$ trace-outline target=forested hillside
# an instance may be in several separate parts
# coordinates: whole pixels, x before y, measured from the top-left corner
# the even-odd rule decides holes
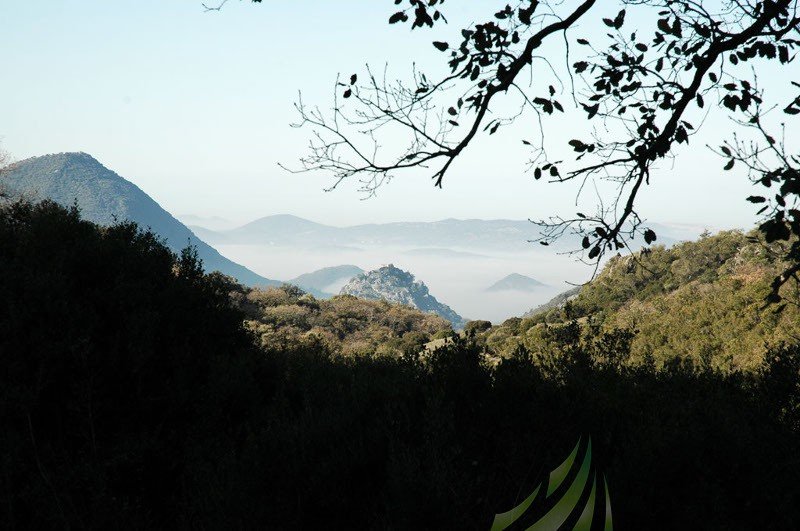
[[[250,289],[231,282],[228,288],[234,306],[243,312],[246,328],[259,338],[260,344],[266,348],[280,348],[289,350],[301,348],[317,349],[333,355],[354,356],[398,356],[423,350],[425,344],[433,339],[452,335],[451,323],[439,316],[421,311],[405,305],[378,300],[367,300],[348,295],[339,295],[327,300],[319,300],[292,285],[259,289]]]
[[[785,265],[780,259],[785,253],[778,244],[767,246],[756,237],[756,233],[745,234],[735,230],[712,235],[705,234],[699,241],[682,243],[669,248],[661,246],[629,256],[612,258],[595,280],[581,288],[576,296],[558,306],[522,319],[511,319],[485,333],[484,338],[492,350],[501,355],[509,355],[520,345],[535,353],[548,349],[551,337],[566,327],[571,327],[585,341],[593,341],[603,332],[629,336],[632,363],[640,363],[650,359],[661,365],[669,359],[687,359],[721,370],[756,370],[763,361],[765,349],[777,347],[784,343],[796,343],[800,337],[800,313],[797,286],[786,287],[784,304],[766,305],[771,283]]]
[[[539,485],[539,471],[552,470],[582,436],[591,436],[594,463],[607,479],[615,529],[737,529],[792,529],[800,517],[796,449],[800,443],[800,350],[795,346],[772,349],[758,368],[744,372],[715,370],[713,365],[677,359],[647,364],[630,353],[631,338],[624,331],[589,327],[601,301],[612,309],[603,319],[603,327],[636,301],[646,304],[692,285],[724,285],[730,273],[708,265],[698,276],[671,259],[673,278],[691,280],[632,296],[633,289],[657,285],[636,274],[629,277],[621,259],[573,306],[579,322],[553,311],[525,330],[545,337],[549,348],[511,349],[498,358],[473,326],[438,349],[420,354],[418,341],[444,331],[442,319],[405,308],[343,296],[320,302],[290,287],[251,291],[218,274],[206,275],[191,250],[176,256],[153,235],[127,223],[103,227],[81,220],[78,212],[47,202],[37,205],[18,203],[0,208],[0,492],[0,527],[7,529],[309,529],[488,529],[495,514],[510,509]],[[613,279],[631,279],[619,292],[598,287]],[[730,234],[708,242],[744,241]],[[724,257],[743,253],[726,244]],[[489,341],[514,323],[491,330]],[[716,263],[716,255],[698,261]]]

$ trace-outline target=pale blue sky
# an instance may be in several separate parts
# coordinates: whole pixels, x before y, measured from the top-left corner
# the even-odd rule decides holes
[[[413,60],[429,73],[442,69],[442,57],[429,43],[442,36],[385,24],[394,2],[375,0],[265,2],[259,5],[232,0],[220,13],[204,13],[199,0],[0,0],[0,46],[3,50],[3,81],[0,85],[0,139],[15,159],[61,151],[85,151],[145,190],[172,213],[222,217],[242,222],[268,214],[290,213],[332,224],[458,218],[538,218],[559,211],[574,212],[574,187],[536,182],[523,171],[526,158],[518,130],[481,139],[450,172],[443,190],[434,189],[424,174],[394,180],[373,199],[362,201],[354,183],[331,193],[322,192],[331,179],[323,175],[289,175],[277,167],[277,162],[292,163],[307,144],[307,133],[289,128],[295,116],[292,104],[299,88],[307,101],[327,105],[335,75],[363,71],[364,62],[381,65],[387,60],[398,77],[408,74]],[[690,223],[714,227],[745,226],[755,221],[745,198],[752,189],[740,174],[721,172],[722,162],[703,147],[717,136],[707,135],[693,139],[693,150],[657,173],[641,201],[642,212],[653,221]],[[465,21],[481,19],[494,4],[452,0],[446,3],[451,31],[457,31]],[[553,132],[567,134],[575,124],[562,118],[551,125]],[[689,185],[697,187],[694,194],[684,193]],[[727,127],[723,120],[706,126]]]

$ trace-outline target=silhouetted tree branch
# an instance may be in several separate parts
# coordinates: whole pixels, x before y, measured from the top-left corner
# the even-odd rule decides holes
[[[734,132],[733,138],[724,142],[716,151],[719,155],[728,159],[726,169],[731,169],[737,164],[744,165],[752,183],[773,190],[763,195],[751,195],[746,199],[755,205],[762,205],[757,213],[762,219],[760,228],[766,243],[786,242],[785,258],[788,264],[784,271],[773,280],[769,302],[781,301],[780,290],[790,279],[800,283],[800,149],[794,155],[787,146],[785,124],[781,124],[781,135],[777,138],[768,131],[763,119],[776,110],[789,115],[800,114],[800,95],[783,109],[770,108],[763,110],[761,93],[757,92],[758,102],[744,112],[744,119],[738,119],[737,123],[741,129],[756,133],[748,138],[743,138]],[[800,84],[792,82],[795,87],[800,88]]]
[[[543,220],[541,243],[547,244],[567,233],[581,234],[584,257],[596,263],[608,252],[627,248],[631,239],[641,235],[648,245],[657,239],[656,233],[645,225],[636,208],[639,195],[650,182],[652,171],[660,161],[676,156],[703,124],[691,124],[692,114],[726,112],[741,126],[763,102],[763,93],[756,89],[758,69],[766,62],[792,63],[798,44],[798,0],[727,0],[713,3],[700,0],[619,0],[621,10],[612,18],[603,18],[596,0],[563,2],[527,0],[504,6],[489,20],[463,29],[458,45],[436,40],[433,45],[448,56],[449,75],[433,81],[415,68],[411,84],[387,80],[386,70],[378,77],[369,66],[364,80],[336,81],[332,113],[298,101],[299,126],[313,130],[309,153],[301,159],[301,171],[321,170],[334,175],[334,187],[354,176],[369,194],[399,172],[421,168],[429,172],[436,186],[441,186],[456,159],[483,133],[491,134],[532,112],[540,118],[565,112],[564,104],[585,115],[591,137],[570,139],[571,160],[550,160],[541,140],[522,140],[533,151],[529,168],[537,179],[545,177],[554,182],[604,180],[614,183],[616,191],[611,197],[599,198],[596,213]],[[412,28],[433,27],[447,21],[440,9],[444,1],[396,0],[399,10],[389,17],[389,24],[411,23]],[[607,37],[596,43],[572,34],[578,23],[602,25]],[[627,10],[645,10],[655,27],[626,27]],[[781,182],[791,180],[790,165],[783,162],[772,175]],[[562,83],[563,71],[556,65],[566,58],[569,83]],[[800,112],[797,99],[783,111],[790,115]],[[535,53],[547,43],[546,56]]]

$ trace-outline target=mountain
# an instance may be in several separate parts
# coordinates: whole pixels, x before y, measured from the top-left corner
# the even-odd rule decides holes
[[[319,298],[328,298],[339,291],[342,287],[354,277],[363,273],[365,271],[356,265],[339,265],[320,269],[313,272],[301,275],[287,282],[301,288]]]
[[[517,273],[513,273],[496,282],[487,289],[487,291],[517,291],[530,292],[546,286],[546,285],[532,278]]]
[[[195,247],[207,271],[217,270],[251,286],[279,285],[279,282],[265,278],[226,258],[201,239],[135,185],[104,166],[90,155],[83,153],[62,153],[31,158],[14,164],[0,178],[0,182],[11,195],[33,200],[49,199],[66,206],[77,204],[84,219],[103,225],[126,220],[135,222],[143,228],[148,228],[166,240],[167,244],[175,253],[191,244]]]
[[[303,244],[308,237],[308,243],[333,243],[324,241],[331,228],[293,215],[283,214],[261,218],[230,231],[224,233],[229,240],[234,243],[254,243],[275,245],[280,244]]]
[[[431,222],[402,222],[335,227],[318,223],[291,215],[276,215],[262,218],[232,230],[216,231],[199,227],[191,227],[209,243],[218,244],[286,245],[318,248],[323,247],[410,247],[409,252],[417,254],[439,254],[457,249],[515,252],[544,248],[529,241],[538,238],[540,229],[528,220],[510,220],[448,219]],[[681,227],[681,238],[673,237],[670,227],[654,224],[647,224],[658,233],[658,244],[673,245],[692,229]],[[580,239],[576,236],[566,236],[547,248],[550,253],[555,249],[580,249]],[[635,239],[632,243],[634,250],[640,242]],[[695,238],[702,230],[696,229]]]
[[[452,323],[454,328],[462,328],[466,321],[448,306],[440,302],[430,294],[424,283],[417,281],[411,273],[404,271],[390,264],[373,271],[356,276],[341,289],[340,294],[353,295],[361,298],[375,300],[381,299],[386,301],[408,305],[423,311],[436,314],[446,319]]]
[[[408,246],[416,249],[420,248],[449,249],[453,247],[494,249],[499,250],[523,250],[531,245],[526,241],[537,236],[536,227],[527,221],[499,220],[462,220],[450,219],[433,222],[404,222],[358,225],[347,227],[336,227],[322,224],[289,215],[266,216],[234,230],[214,231],[206,229],[202,232],[210,243],[231,244],[294,245],[314,247],[323,246]]]

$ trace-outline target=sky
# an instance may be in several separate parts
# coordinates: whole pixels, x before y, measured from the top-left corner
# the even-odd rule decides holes
[[[289,126],[298,118],[292,104],[301,90],[305,101],[328,106],[336,74],[363,73],[366,62],[381,68],[388,63],[392,75],[407,79],[413,64],[429,72],[442,72],[444,57],[430,45],[473,21],[483,19],[495,2],[446,2],[449,25],[441,33],[385,24],[394,7],[392,0],[311,0],[255,4],[230,0],[220,12],[204,12],[200,0],[50,0],[24,1],[0,0],[0,47],[5,51],[0,89],[0,142],[15,160],[64,151],[84,151],[140,187],[173,214],[223,218],[240,224],[267,215],[289,213],[332,225],[449,218],[534,219],[575,211],[576,187],[535,181],[525,170],[526,153],[519,139],[537,132],[531,119],[492,137],[480,137],[451,170],[442,190],[433,187],[427,173],[400,176],[379,190],[377,197],[366,199],[355,183],[344,183],[331,193],[324,190],[333,183],[329,175],[291,174],[278,167],[279,162],[292,166],[305,151],[310,132]],[[713,229],[752,226],[754,209],[744,199],[753,189],[741,173],[720,171],[724,163],[707,149],[730,125],[722,119],[708,121],[703,131],[673,163],[663,163],[639,202],[642,213],[653,222],[699,225]],[[553,138],[570,134],[576,123],[571,115],[547,123]],[[577,28],[590,36],[595,27]]]

